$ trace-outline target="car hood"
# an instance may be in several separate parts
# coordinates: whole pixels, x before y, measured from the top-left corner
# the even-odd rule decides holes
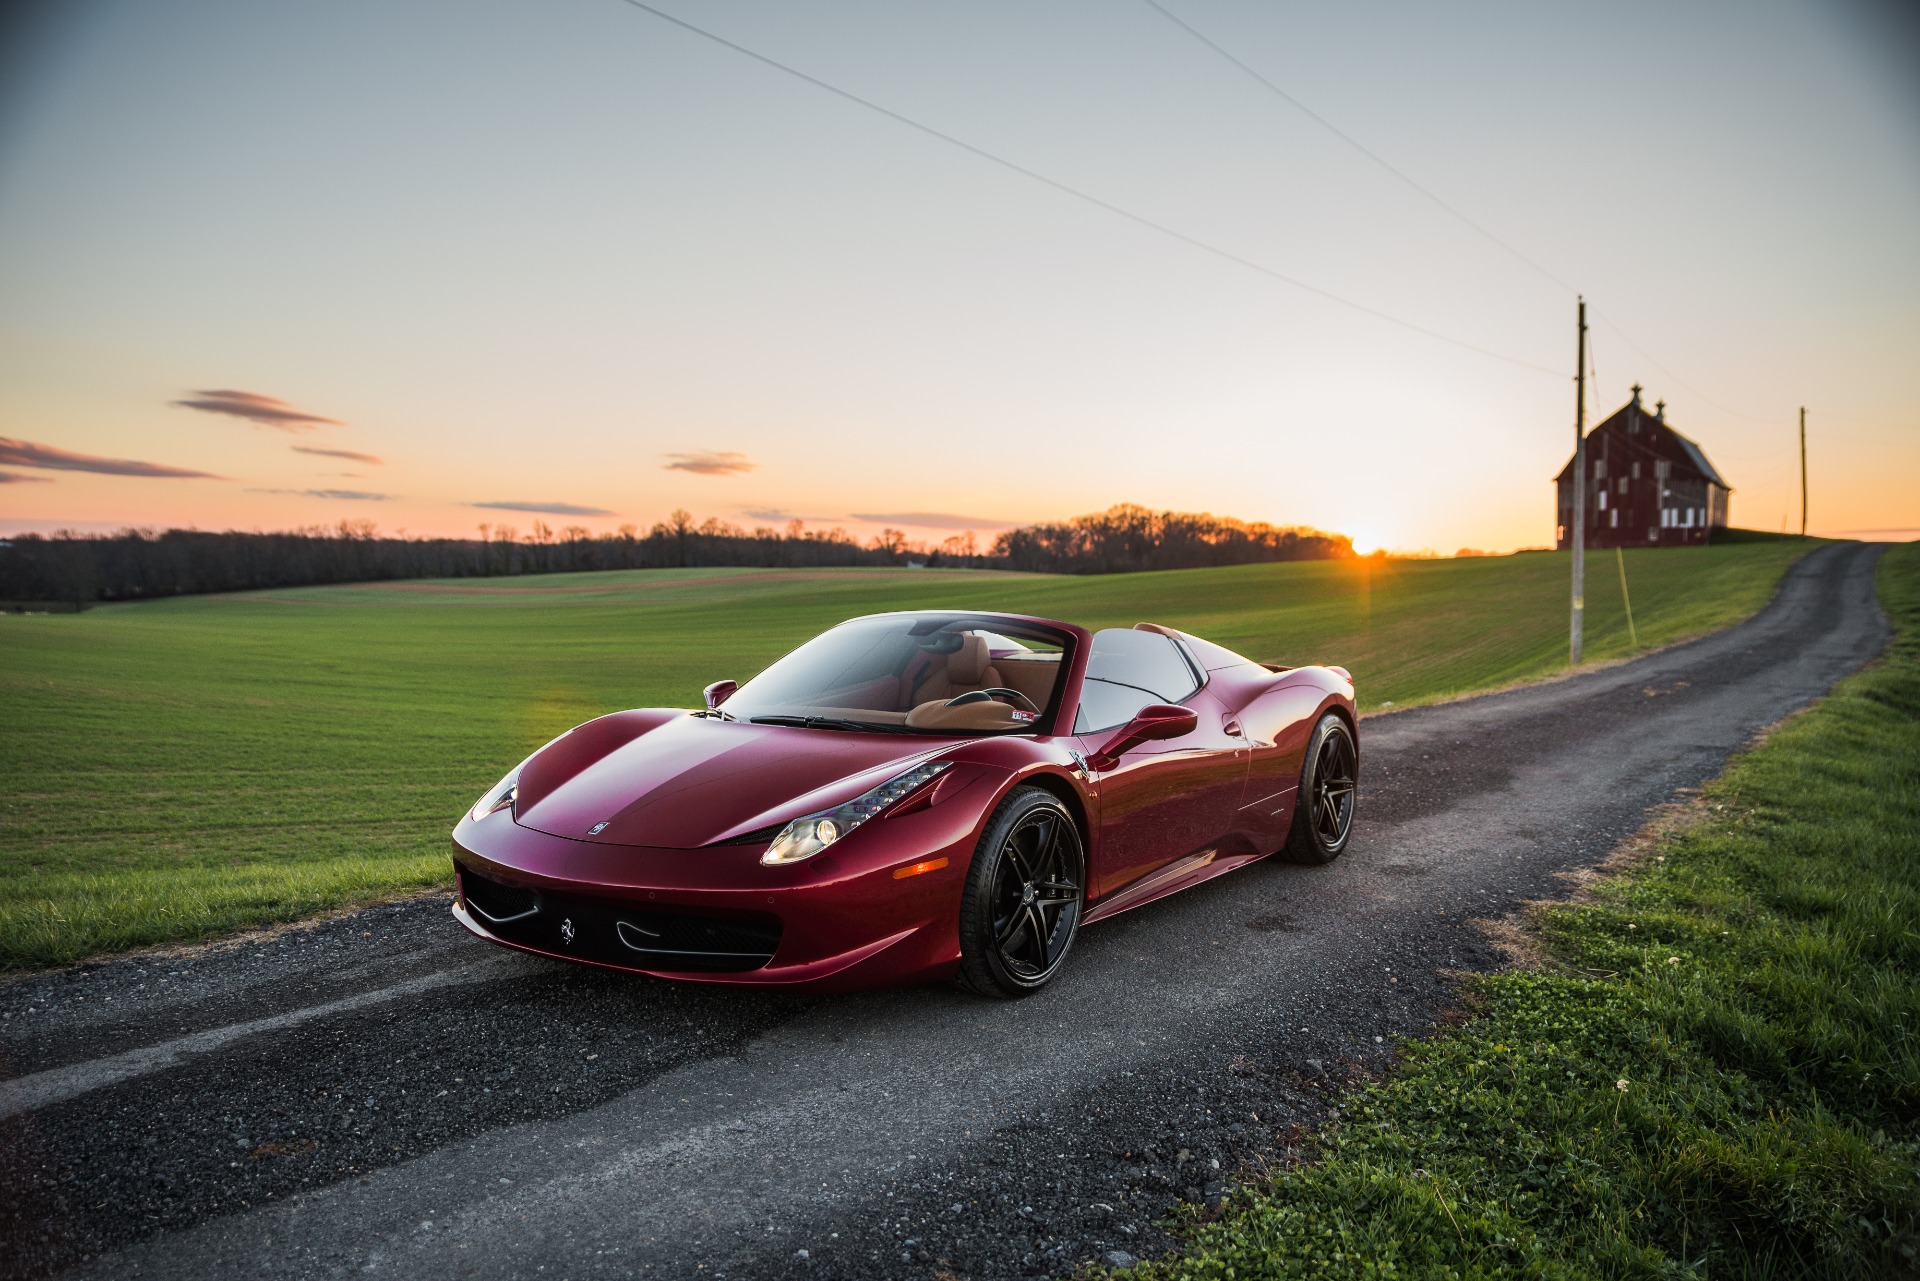
[[[518,824],[557,836],[606,844],[690,848],[725,841],[851,799],[954,742],[944,738],[759,725],[682,714],[640,734],[541,789],[515,812]],[[527,763],[531,767],[549,752],[569,750],[564,736]]]

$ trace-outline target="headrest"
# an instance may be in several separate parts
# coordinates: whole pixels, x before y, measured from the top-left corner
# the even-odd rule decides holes
[[[948,679],[957,684],[971,684],[980,680],[990,662],[990,650],[984,637],[974,633],[963,633],[961,647],[948,655]]]

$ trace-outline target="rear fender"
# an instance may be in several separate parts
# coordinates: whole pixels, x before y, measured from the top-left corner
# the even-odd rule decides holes
[[[1241,824],[1265,841],[1289,821],[1308,738],[1322,717],[1331,712],[1343,716],[1351,730],[1355,727],[1352,682],[1326,667],[1306,667],[1282,672],[1244,708],[1240,718],[1253,753]]]

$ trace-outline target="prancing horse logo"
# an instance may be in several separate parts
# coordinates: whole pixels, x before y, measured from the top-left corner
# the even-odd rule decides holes
[[[573,942],[576,933],[575,926],[569,917],[561,922],[560,933],[564,945],[569,945]]]

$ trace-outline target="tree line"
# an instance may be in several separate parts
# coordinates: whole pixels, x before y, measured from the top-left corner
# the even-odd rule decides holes
[[[1094,573],[1353,555],[1346,537],[1216,517],[1121,506],[1097,515],[1006,531],[984,549],[971,531],[934,543],[916,541],[890,527],[863,544],[843,529],[808,529],[800,522],[748,529],[712,518],[698,522],[682,509],[643,533],[633,524],[602,535],[576,525],[556,529],[536,519],[526,532],[506,523],[481,524],[476,538],[382,537],[370,520],[273,532],[126,529],[110,534],[25,534],[0,542],[0,604],[84,608],[91,603],[295,586],[418,578],[484,577],[556,572],[718,566],[793,567],[915,565]]]
[[[1202,513],[1160,512],[1124,503],[1100,513],[1011,530],[999,536],[993,547],[994,556],[1008,568],[1035,572],[1104,573],[1193,568],[1263,562],[1353,557],[1352,538],[1305,527],[1283,527]]]

